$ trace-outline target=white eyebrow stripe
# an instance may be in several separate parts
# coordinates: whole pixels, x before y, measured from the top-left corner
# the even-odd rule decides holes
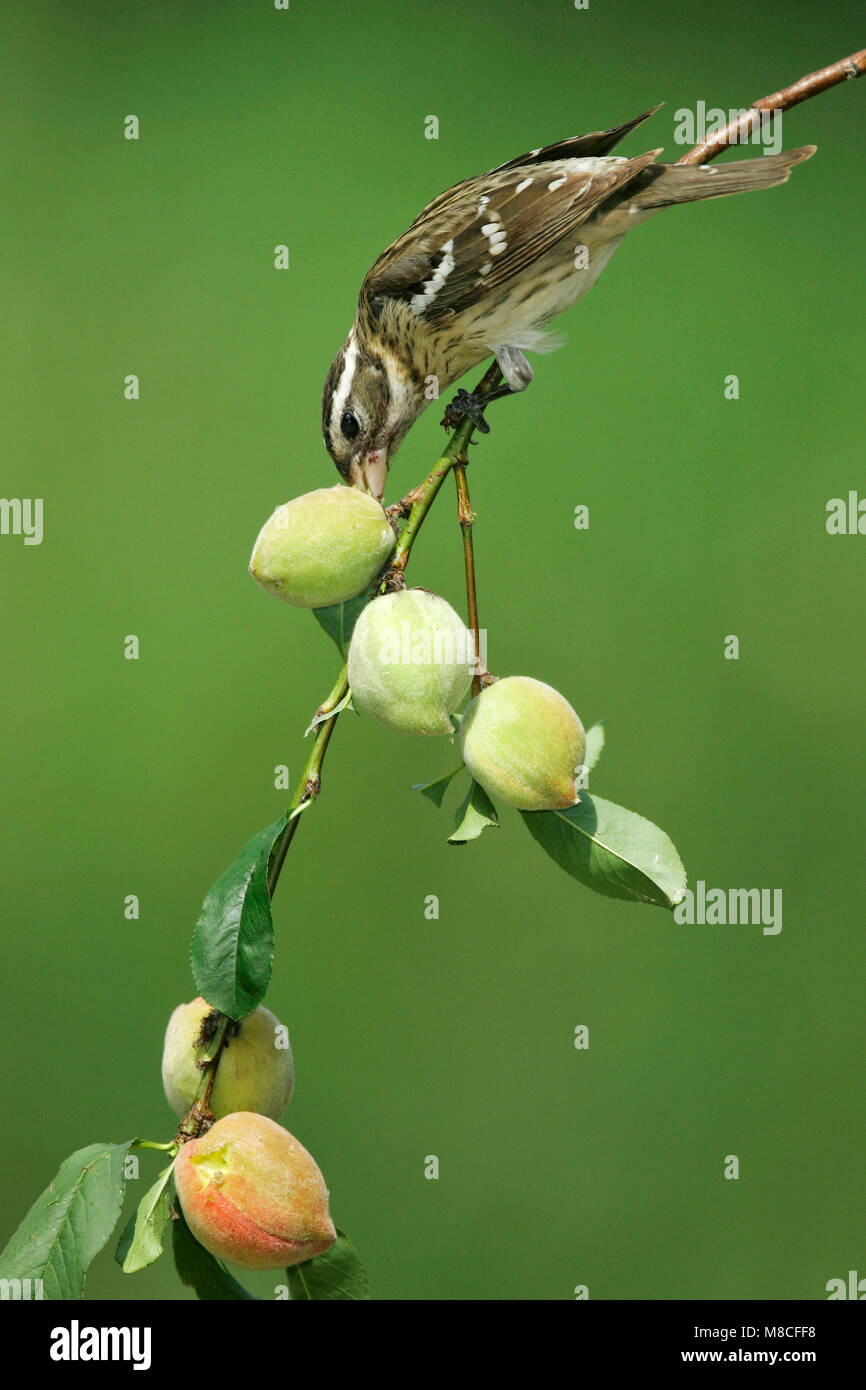
[[[343,411],[349,396],[356,368],[359,351],[353,326],[349,336],[349,345],[346,352],[344,367],[333,400],[331,416],[331,427],[332,433],[336,433]]]

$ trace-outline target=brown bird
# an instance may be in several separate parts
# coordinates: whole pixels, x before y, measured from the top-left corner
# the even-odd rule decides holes
[[[507,384],[498,394],[524,390],[534,374],[524,353],[549,351],[560,344],[544,332],[546,325],[591,289],[628,231],[664,207],[785,183],[793,167],[815,153],[814,145],[718,166],[655,164],[661,149],[628,159],[609,154],[622,138],[654,112],[658,107],[619,127],[576,137],[526,153],[484,174],[463,181],[435,198],[377,260],[362,283],[355,321],[328,374],[323,394],[323,432],[326,446],[344,479],[382,498],[391,457],[425,406],[486,357],[494,354]],[[483,424],[479,402],[465,390],[448,409],[451,421],[464,412]]]

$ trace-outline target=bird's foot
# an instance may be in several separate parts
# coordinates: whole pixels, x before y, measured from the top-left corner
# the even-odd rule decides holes
[[[490,433],[490,427],[484,415],[484,411],[491,401],[513,395],[512,389],[507,385],[502,385],[492,391],[484,393],[480,392],[469,392],[462,388],[458,389],[457,395],[446,407],[444,416],[440,424],[447,430],[454,430],[464,418],[468,418],[479,432],[485,434]]]

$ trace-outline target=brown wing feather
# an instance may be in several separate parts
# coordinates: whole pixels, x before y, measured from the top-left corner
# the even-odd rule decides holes
[[[370,271],[361,293],[373,304],[380,295],[408,300],[420,292],[442,258],[442,246],[452,240],[454,264],[424,317],[430,324],[461,312],[541,258],[558,240],[576,233],[581,224],[609,197],[639,175],[661,152],[654,152],[592,171],[567,171],[558,160],[548,164],[539,178],[539,165],[514,166],[511,177],[503,184],[500,176],[485,175],[473,181],[472,197],[464,200],[461,219],[455,222],[454,209],[447,215],[433,214],[415,224]],[[481,232],[481,225],[500,220],[507,237],[504,251],[494,258],[490,254],[490,242]],[[483,211],[479,212],[480,199],[487,198]],[[517,193],[520,184],[531,178],[531,182]]]
[[[611,152],[622,139],[661,108],[661,102],[632,120],[605,131],[595,131],[535,150],[504,163],[491,173],[527,165],[566,158],[603,156]]]
[[[361,293],[362,300],[373,306],[384,297],[411,298],[435,270],[443,242],[449,238],[449,226],[460,236],[475,223],[474,211],[467,210],[467,217],[455,225],[452,220],[455,210],[470,188],[477,192],[474,207],[489,188],[487,183],[508,170],[515,170],[515,187],[528,173],[518,174],[519,169],[538,176],[538,166],[565,158],[604,156],[630,132],[658,110],[657,105],[630,121],[604,131],[592,132],[550,145],[512,159],[485,174],[464,180],[445,191],[425,207],[402,236],[378,259],[366,277]],[[479,257],[475,271],[476,275],[484,259]],[[620,183],[615,183],[609,191],[613,191]]]

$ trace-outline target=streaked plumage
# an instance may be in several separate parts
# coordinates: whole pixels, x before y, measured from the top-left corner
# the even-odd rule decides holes
[[[477,177],[462,181],[436,198],[376,261],[361,286],[355,321],[329,372],[323,395],[323,431],[326,444],[343,477],[382,496],[389,461],[412,424],[433,396],[430,385],[434,378],[439,397],[459,377],[493,353],[512,391],[523,389],[533,377],[525,351],[546,351],[559,344],[545,333],[545,326],[591,288],[628,231],[663,207],[785,183],[793,166],[815,153],[812,146],[720,166],[665,165],[656,163],[660,149],[629,159],[609,154],[622,138],[652,114],[652,110],[619,127],[573,138],[527,153]]]

